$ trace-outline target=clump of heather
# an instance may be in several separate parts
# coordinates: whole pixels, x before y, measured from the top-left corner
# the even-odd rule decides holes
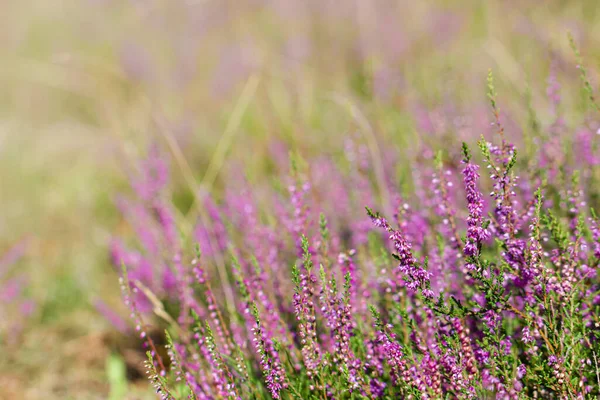
[[[24,323],[27,319],[35,310],[35,304],[31,299],[26,296],[25,292],[28,282],[26,277],[22,274],[14,274],[15,265],[19,259],[23,257],[29,241],[24,239],[15,244],[0,256],[0,343],[6,342],[10,342],[16,339],[24,327]]]
[[[222,399],[366,399],[597,398],[600,394],[600,323],[598,319],[600,304],[600,220],[593,208],[597,201],[595,164],[579,160],[558,170],[544,167],[544,153],[521,160],[515,144],[508,137],[490,73],[488,84],[495,133],[480,139],[476,146],[465,142],[459,150],[422,159],[412,173],[412,190],[400,190],[388,165],[378,177],[368,161],[362,162],[353,144],[345,150],[350,169],[328,161],[314,161],[320,171],[311,170],[311,163],[294,162],[278,188],[255,188],[239,178],[218,197],[196,192],[196,204],[203,215],[188,232],[197,244],[193,246],[175,221],[176,207],[168,200],[168,165],[153,150],[133,184],[136,198],[120,203],[138,237],[138,250],[130,250],[117,240],[113,244],[113,259],[124,268],[121,287],[137,331],[146,344],[148,376],[162,399]],[[167,327],[168,346],[166,356],[148,334],[159,318]],[[331,177],[329,187],[319,176]]]

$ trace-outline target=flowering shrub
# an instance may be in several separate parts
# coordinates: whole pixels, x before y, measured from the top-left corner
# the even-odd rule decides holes
[[[189,246],[175,226],[176,208],[168,201],[168,168],[155,151],[144,164],[142,179],[134,182],[137,199],[119,204],[131,220],[141,245],[136,252],[115,241],[112,259],[125,266],[121,286],[139,335],[147,344],[149,377],[162,399],[225,399],[492,398],[593,398],[600,396],[599,337],[600,286],[597,271],[600,260],[600,222],[592,207],[597,204],[597,171],[592,152],[564,166],[545,165],[550,138],[537,137],[540,152],[520,161],[515,145],[506,137],[491,76],[488,84],[496,135],[478,142],[480,157],[464,142],[458,160],[450,151],[420,164],[413,175],[413,191],[400,191],[386,160],[381,160],[385,188],[375,177],[368,162],[363,163],[347,148],[350,169],[329,162],[317,163],[319,175],[331,178],[320,185],[308,167],[293,161],[287,191],[258,187],[251,191],[243,181],[233,179],[221,198],[197,194],[196,206],[205,214],[191,232],[199,245],[194,255],[187,255]],[[148,332],[157,317],[167,322],[168,357],[163,356]],[[385,215],[368,208],[363,213],[360,202],[386,210]]]
[[[27,277],[22,274],[11,275],[11,270],[16,262],[21,258],[26,250],[28,242],[27,240],[21,240],[0,257],[0,343],[9,342],[14,341],[25,325],[24,322],[33,312],[35,308],[35,303],[24,294],[24,289],[27,284]]]

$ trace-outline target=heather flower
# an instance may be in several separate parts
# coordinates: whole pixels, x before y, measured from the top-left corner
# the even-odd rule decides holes
[[[215,258],[225,253],[228,245],[228,237],[226,228],[223,222],[221,214],[216,204],[210,196],[203,195],[203,199],[202,204],[206,211],[208,221],[200,220],[194,230],[194,238],[202,250],[205,257]]]
[[[149,201],[157,198],[168,183],[169,175],[169,168],[166,162],[166,158],[161,155],[158,146],[153,146],[150,150],[147,159],[142,163],[139,175],[133,179],[132,186],[140,198],[144,201]]]
[[[400,345],[393,342],[386,334],[380,334],[379,341],[381,342],[382,350],[385,355],[387,363],[391,367],[393,376],[397,384],[402,381],[408,384],[411,382],[410,376],[403,358],[403,354]]]
[[[556,62],[557,61],[553,60],[549,77],[546,91],[546,94],[551,103],[553,107],[553,111],[554,115],[558,116],[559,112],[559,108],[561,101],[561,94],[560,96],[561,86],[556,75]]]
[[[517,368],[517,377],[518,379],[522,379],[525,376],[526,372],[526,366],[522,364],[520,364]]]
[[[217,394],[228,399],[240,399],[231,373],[222,358],[219,352],[209,323],[207,322],[204,328],[204,332],[202,335],[199,330],[195,335],[198,344],[205,359],[209,364],[213,382],[217,390]]]
[[[592,234],[593,244],[593,251],[594,257],[595,257],[600,260],[600,226],[597,218],[595,216],[590,218],[589,219],[590,229]]]
[[[306,183],[298,185],[294,184],[289,186],[288,190],[290,194],[290,199],[293,210],[293,223],[292,230],[297,240],[298,251],[300,256],[303,254],[301,238],[302,233],[306,231],[307,227],[307,219],[306,215],[308,211],[307,206],[305,202],[305,198],[310,189],[310,184]]]
[[[361,290],[362,285],[358,286],[361,281],[358,276],[357,268],[355,264],[354,258],[356,254],[355,250],[351,249],[348,253],[340,253],[338,256],[338,263],[340,267],[341,272],[344,277],[348,277],[348,296],[350,304],[354,311],[358,311],[358,305],[356,301],[358,291]]]
[[[0,278],[2,278],[17,261],[24,255],[30,242],[27,238],[19,241],[11,247],[0,258]]]
[[[416,249],[420,249],[424,244],[426,236],[430,233],[430,229],[428,225],[427,216],[420,212],[414,209],[398,195],[397,200],[396,212],[394,214],[394,219],[398,227],[404,233],[406,240],[412,244]],[[371,228],[372,228],[372,222],[368,221]]]
[[[581,155],[582,165],[588,165],[592,167],[600,165],[600,157],[599,153],[600,145],[600,128],[596,129],[585,128],[576,133],[575,137],[576,153]]]
[[[522,329],[522,341],[527,344],[530,343],[532,343],[534,340],[530,332],[529,326],[528,328],[527,326]]]
[[[29,243],[29,239],[22,239],[8,249],[0,258],[0,342],[11,343],[19,339],[22,331],[25,327],[27,321],[36,309],[36,303],[26,295],[26,291],[29,281],[28,277],[22,274],[13,275],[11,269],[16,269],[14,264],[25,255]]]
[[[167,244],[173,249],[177,247],[178,243],[178,235],[176,226],[175,222],[175,218],[172,211],[164,203],[159,201],[155,201],[152,207],[153,210],[156,214],[158,222],[161,228]]]
[[[258,308],[253,304],[252,312],[256,320],[256,325],[253,329],[254,335],[254,341],[257,353],[259,354],[259,360],[265,379],[267,387],[274,399],[279,399],[281,390],[287,387],[285,380],[285,373],[280,361],[278,352],[275,347],[272,341],[268,339],[260,323]]]
[[[512,144],[507,143],[503,141],[502,146],[496,146],[489,142],[480,143],[480,146],[483,150],[490,169],[490,177],[493,182],[492,192],[490,194],[494,200],[494,214],[496,219],[494,225],[496,236],[504,241],[515,236],[515,224],[518,219],[515,211],[515,207],[517,203],[514,189],[516,186],[515,178],[511,177],[510,172],[516,161],[516,153]]]
[[[413,380],[407,364],[405,358],[402,348],[394,339],[394,335],[389,332],[389,328],[382,323],[380,314],[372,307],[370,308],[375,320],[376,334],[376,341],[381,357],[391,369],[391,374],[393,383],[406,389],[417,384]]]
[[[464,177],[464,181],[469,215],[467,219],[467,241],[463,250],[466,257],[474,257],[478,256],[480,247],[487,238],[488,234],[487,230],[482,226],[483,222],[483,216],[484,208],[483,197],[478,187],[479,175],[478,171],[479,166],[470,162],[471,158],[467,145],[463,143],[463,149],[464,157],[463,162],[465,166],[462,172]]]
[[[106,303],[99,299],[98,299],[93,303],[98,312],[104,316],[116,329],[122,333],[126,334],[130,329],[129,325],[121,317],[121,316],[114,312]]]
[[[165,399],[178,393],[172,388],[185,386],[193,399],[240,398],[244,392],[256,398],[446,398],[476,398],[488,396],[515,399],[534,395],[577,398],[596,395],[594,363],[573,362],[580,356],[592,360],[599,303],[597,266],[600,232],[595,214],[586,220],[589,197],[584,184],[568,192],[535,178],[517,190],[515,149],[504,136],[504,126],[498,125],[501,145],[481,142],[482,153],[491,170],[491,181],[481,180],[479,167],[464,146],[462,164],[463,188],[456,187],[453,176],[459,161],[450,153],[449,167],[432,170],[418,165],[412,169],[414,192],[389,185],[395,199],[393,223],[367,208],[372,228],[366,229],[350,211],[356,196],[376,202],[379,197],[365,183],[360,193],[343,199],[340,212],[319,202],[330,202],[325,183],[295,176],[287,197],[278,190],[271,192],[239,183],[226,188],[222,202],[206,194],[202,201],[210,218],[194,230],[201,247],[207,247],[209,256],[186,263],[186,237],[177,230],[165,192],[148,202],[130,202],[124,209],[132,218],[140,246],[134,249],[114,239],[111,252],[115,263],[126,263],[129,275],[124,277],[124,296],[138,333],[150,352],[152,362],[148,366],[153,383]],[[153,318],[151,310],[170,323],[169,359],[164,360],[148,334]],[[366,182],[371,164],[363,154],[348,152],[353,164],[349,177]],[[492,186],[492,211],[488,220],[482,191]],[[337,170],[328,175],[344,181],[348,176]],[[317,233],[315,211],[323,211]],[[455,200],[464,195],[467,204]],[[376,231],[384,230],[387,241]],[[210,325],[197,324],[200,318]],[[172,318],[165,310],[175,310]],[[430,161],[432,151],[423,158]]]
[[[392,228],[385,218],[375,214],[369,209],[367,209],[368,213],[376,227],[382,228],[389,233],[389,238],[392,242],[397,252],[395,256],[399,262],[395,272],[398,285],[401,279],[405,277],[407,288],[413,291],[421,289],[424,296],[429,298],[433,298],[433,293],[430,288],[429,276],[429,272],[417,265],[417,261],[413,256],[411,250],[411,244],[407,242],[402,233],[398,230]]]
[[[299,330],[300,342],[302,345],[302,354],[306,368],[309,370],[308,375],[312,377],[316,373],[321,361],[320,350],[317,340],[315,308],[314,305],[314,299],[316,279],[312,272],[312,257],[309,250],[309,246],[306,237],[301,236],[301,244],[304,255],[303,266],[301,272],[295,267],[293,276],[296,286],[294,296],[294,305],[296,317],[299,322]]]
[[[233,350],[233,345],[231,341],[231,337],[221,317],[216,299],[205,273],[204,269],[199,265],[199,259],[195,258],[192,262],[193,272],[198,283],[204,287],[205,298],[207,307],[206,308],[207,316],[210,320],[211,325],[215,327],[215,331],[218,339],[222,341],[223,352],[229,356]]]
[[[463,360],[463,366],[470,382],[476,377],[478,373],[476,361],[472,345],[471,339],[469,336],[469,329],[464,327],[459,319],[454,319],[452,323],[460,342],[460,353]]]
[[[135,330],[144,343],[144,347],[149,356],[149,365],[146,367],[153,372],[148,378],[154,383],[158,393],[163,393],[164,398],[173,398],[162,378],[166,375],[167,369],[160,354],[159,353],[153,339],[148,333],[149,328],[139,310],[136,299],[139,298],[140,291],[137,286],[132,286],[125,267],[123,269],[123,275],[120,279],[121,291],[125,305],[130,309],[130,317],[135,325]]]

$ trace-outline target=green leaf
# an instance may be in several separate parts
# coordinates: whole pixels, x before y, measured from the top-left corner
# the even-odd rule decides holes
[[[124,398],[128,390],[127,386],[126,367],[124,360],[118,355],[112,354],[107,358],[105,368],[108,382],[110,387],[109,398],[111,400],[116,400]]]

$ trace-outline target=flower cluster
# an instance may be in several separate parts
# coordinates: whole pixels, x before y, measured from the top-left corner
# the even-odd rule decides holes
[[[198,193],[197,203],[206,215],[186,230],[178,229],[173,207],[166,199],[168,176],[142,173],[157,182],[133,185],[138,199],[120,202],[139,240],[135,251],[115,240],[112,259],[126,268],[122,282],[124,298],[149,353],[149,376],[162,398],[219,399],[360,399],[594,398],[600,396],[597,360],[600,349],[600,274],[600,226],[593,207],[598,207],[598,169],[577,175],[576,164],[568,165],[551,180],[543,172],[526,169],[544,157],[534,152],[530,159],[518,160],[516,146],[508,140],[491,90],[494,118],[499,135],[479,142],[481,155],[472,155],[466,143],[459,153],[439,154],[434,170],[428,165],[433,157],[425,157],[413,171],[410,190],[400,190],[388,165],[372,175],[369,162],[359,162],[352,145],[345,157],[357,166],[345,169],[332,162],[315,162],[336,182],[333,192],[306,165],[304,170],[296,164],[280,182],[293,181],[286,192],[285,185],[249,188],[243,181],[219,194]],[[168,360],[147,333],[159,319],[168,325]],[[384,212],[351,213],[365,200]],[[197,252],[188,256],[189,239],[199,242]],[[151,163],[158,172],[162,166],[151,152]],[[462,174],[462,185],[454,180]]]
[[[30,240],[24,239],[15,244],[0,257],[0,342],[6,342],[11,343],[18,339],[21,332],[25,326],[25,322],[35,310],[36,304],[26,295],[27,279],[23,274],[13,274],[11,270],[16,269],[15,264],[22,258],[26,251]]]
[[[466,257],[473,257],[478,255],[481,244],[487,239],[488,235],[486,229],[482,227],[484,206],[483,197],[478,187],[479,175],[479,166],[470,162],[470,156],[467,145],[463,144],[464,157],[463,162],[465,166],[462,172],[464,179],[465,190],[469,215],[467,219],[467,241],[463,251]]]

